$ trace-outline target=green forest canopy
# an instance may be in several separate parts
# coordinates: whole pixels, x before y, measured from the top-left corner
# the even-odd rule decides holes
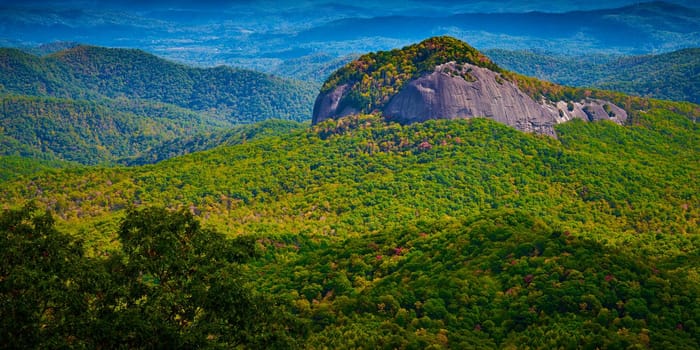
[[[403,126],[383,122],[378,116],[364,115],[327,121],[314,127],[196,153],[141,167],[79,167],[28,174],[0,184],[0,197],[7,208],[18,208],[30,200],[56,214],[56,229],[80,238],[87,263],[101,264],[111,256],[130,253],[123,241],[125,223],[133,219],[134,207],[162,206],[185,213],[187,223],[223,232],[232,237],[251,237],[260,257],[239,266],[241,272],[264,298],[274,295],[277,324],[292,322],[282,333],[254,333],[298,339],[301,347],[443,348],[574,347],[626,348],[631,346],[694,349],[700,345],[698,237],[700,153],[697,122],[667,109],[653,108],[636,114],[629,126],[574,121],[556,126],[559,139],[527,134],[486,119],[443,120]],[[167,329],[173,341],[185,341],[190,331],[175,327]],[[180,222],[167,211],[146,209],[145,214],[166,216],[165,222]],[[60,340],[74,333],[60,324],[56,331]],[[132,286],[145,289],[152,282],[142,280]],[[90,344],[92,337],[86,333],[75,338]],[[160,325],[161,313],[145,320]],[[147,226],[144,232],[160,232],[160,228]],[[192,341],[202,339],[204,333],[193,333]],[[186,298],[176,292],[163,298]],[[12,298],[2,306],[16,307]]]
[[[273,118],[297,121],[309,120],[316,84],[282,79],[266,74],[227,67],[195,68],[167,61],[139,50],[113,49],[88,46],[77,46],[41,58],[15,49],[0,49],[0,154],[92,164],[110,164],[125,158],[166,158],[164,154],[152,153],[165,150],[163,145],[185,139],[202,138],[202,134],[223,132],[232,127]]]

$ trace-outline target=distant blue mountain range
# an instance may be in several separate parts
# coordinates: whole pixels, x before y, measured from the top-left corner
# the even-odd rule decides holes
[[[324,2],[320,1],[195,1],[191,0],[143,2],[133,1],[58,1],[30,0],[22,2],[0,0],[0,46],[31,48],[50,42],[59,49],[63,46],[55,42],[75,42],[111,47],[139,48],[168,58],[193,64],[209,66],[224,64],[278,73],[287,61],[302,62],[306,59],[317,61],[320,56],[338,59],[358,53],[396,48],[436,35],[449,35],[468,42],[479,49],[533,49],[562,54],[639,54],[660,53],[700,46],[700,5],[694,1],[650,2],[640,3],[628,0],[592,1],[587,2],[573,1],[442,1],[390,0],[381,4],[368,0]]]

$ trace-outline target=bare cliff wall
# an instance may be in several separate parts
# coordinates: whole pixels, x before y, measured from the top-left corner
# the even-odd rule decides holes
[[[499,73],[475,65],[450,62],[435,67],[433,73],[425,74],[404,84],[400,91],[394,95],[380,112],[386,119],[403,123],[421,122],[432,119],[445,119],[483,117],[489,118],[527,132],[533,132],[555,136],[554,125],[576,118],[589,121],[606,120],[623,123],[628,114],[622,109],[609,102],[593,99],[578,101],[552,101],[544,100],[536,101],[522,91],[513,83],[503,78]],[[318,96],[314,109],[313,124],[331,118],[337,118],[356,113],[362,109],[358,106],[351,106],[342,100],[350,93],[347,85],[340,85]]]

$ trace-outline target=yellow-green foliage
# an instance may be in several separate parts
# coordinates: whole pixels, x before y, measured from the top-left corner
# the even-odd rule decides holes
[[[469,63],[496,71],[501,72],[500,68],[477,50],[465,43],[452,37],[443,36],[431,38],[420,43],[395,50],[365,54],[337,71],[328,78],[320,91],[325,92],[339,85],[347,84],[351,85],[351,93],[341,103],[349,104],[364,112],[368,113],[382,108],[394,94],[400,90],[404,83],[426,72],[432,72],[435,66],[448,62]]]
[[[108,167],[52,170],[0,185],[0,194],[5,205],[18,205],[27,200],[37,200],[66,220],[79,222],[90,217],[99,217],[135,205],[152,204],[190,208],[208,223],[237,232],[280,231],[352,234],[359,232],[375,232],[388,222],[426,216],[432,218],[505,206],[526,208],[556,218],[560,212],[603,216],[607,224],[626,232],[661,230],[665,232],[686,233],[697,230],[695,222],[675,219],[697,213],[695,183],[698,161],[697,124],[684,117],[660,109],[641,114],[635,126],[623,127],[607,123],[571,122],[558,126],[559,140],[524,133],[488,120],[439,121],[407,126],[385,123],[375,116],[359,116],[321,123],[309,131],[251,141],[244,144],[191,154],[148,166],[130,168]],[[571,225],[601,230],[595,221],[582,218],[567,221]],[[643,211],[648,205],[667,215],[663,222]]]
[[[303,325],[296,337],[303,348],[417,348],[600,347],[697,348],[700,344],[699,236],[700,218],[700,141],[694,105],[673,104],[679,111],[689,107],[691,118],[660,108],[637,113],[631,126],[621,126],[610,122],[588,123],[577,120],[557,126],[558,139],[524,133],[487,119],[441,120],[409,125],[386,123],[377,115],[363,115],[326,121],[311,128],[187,155],[144,167],[88,167],[40,172],[0,183],[0,198],[7,208],[32,201],[57,213],[57,227],[85,239],[91,256],[117,253],[118,223],[130,207],[163,206],[189,211],[206,227],[213,227],[231,236],[246,235],[256,238],[261,257],[242,269],[260,292],[275,295],[279,306]]]

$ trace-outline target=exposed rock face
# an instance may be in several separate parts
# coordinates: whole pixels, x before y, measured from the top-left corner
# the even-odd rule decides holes
[[[389,119],[404,123],[421,122],[429,119],[486,117],[528,132],[537,132],[554,135],[553,126],[556,122],[551,111],[544,108],[510,82],[503,79],[496,73],[487,69],[466,64],[458,67],[453,63],[447,63],[436,67],[434,72],[409,82],[398,94],[393,97],[382,113]]]
[[[346,83],[335,88],[325,94],[320,94],[315,101],[313,113],[312,123],[315,124],[324,120],[332,118],[338,118],[357,113],[360,112],[351,106],[341,106],[340,103],[342,98],[347,94],[349,87]]]
[[[533,132],[555,136],[554,125],[575,118],[591,121],[604,119],[622,123],[627,117],[627,113],[622,109],[606,101],[591,99],[575,102],[534,100],[515,85],[497,73],[488,69],[469,64],[458,64],[451,62],[436,66],[434,71],[407,82],[398,93],[394,95],[380,112],[389,120],[405,123],[421,122],[431,119],[447,119],[481,117],[490,118],[526,132]],[[349,92],[348,85],[340,85],[317,98],[314,110],[313,124],[329,118],[336,118],[359,112],[357,107],[343,106],[343,99]]]

